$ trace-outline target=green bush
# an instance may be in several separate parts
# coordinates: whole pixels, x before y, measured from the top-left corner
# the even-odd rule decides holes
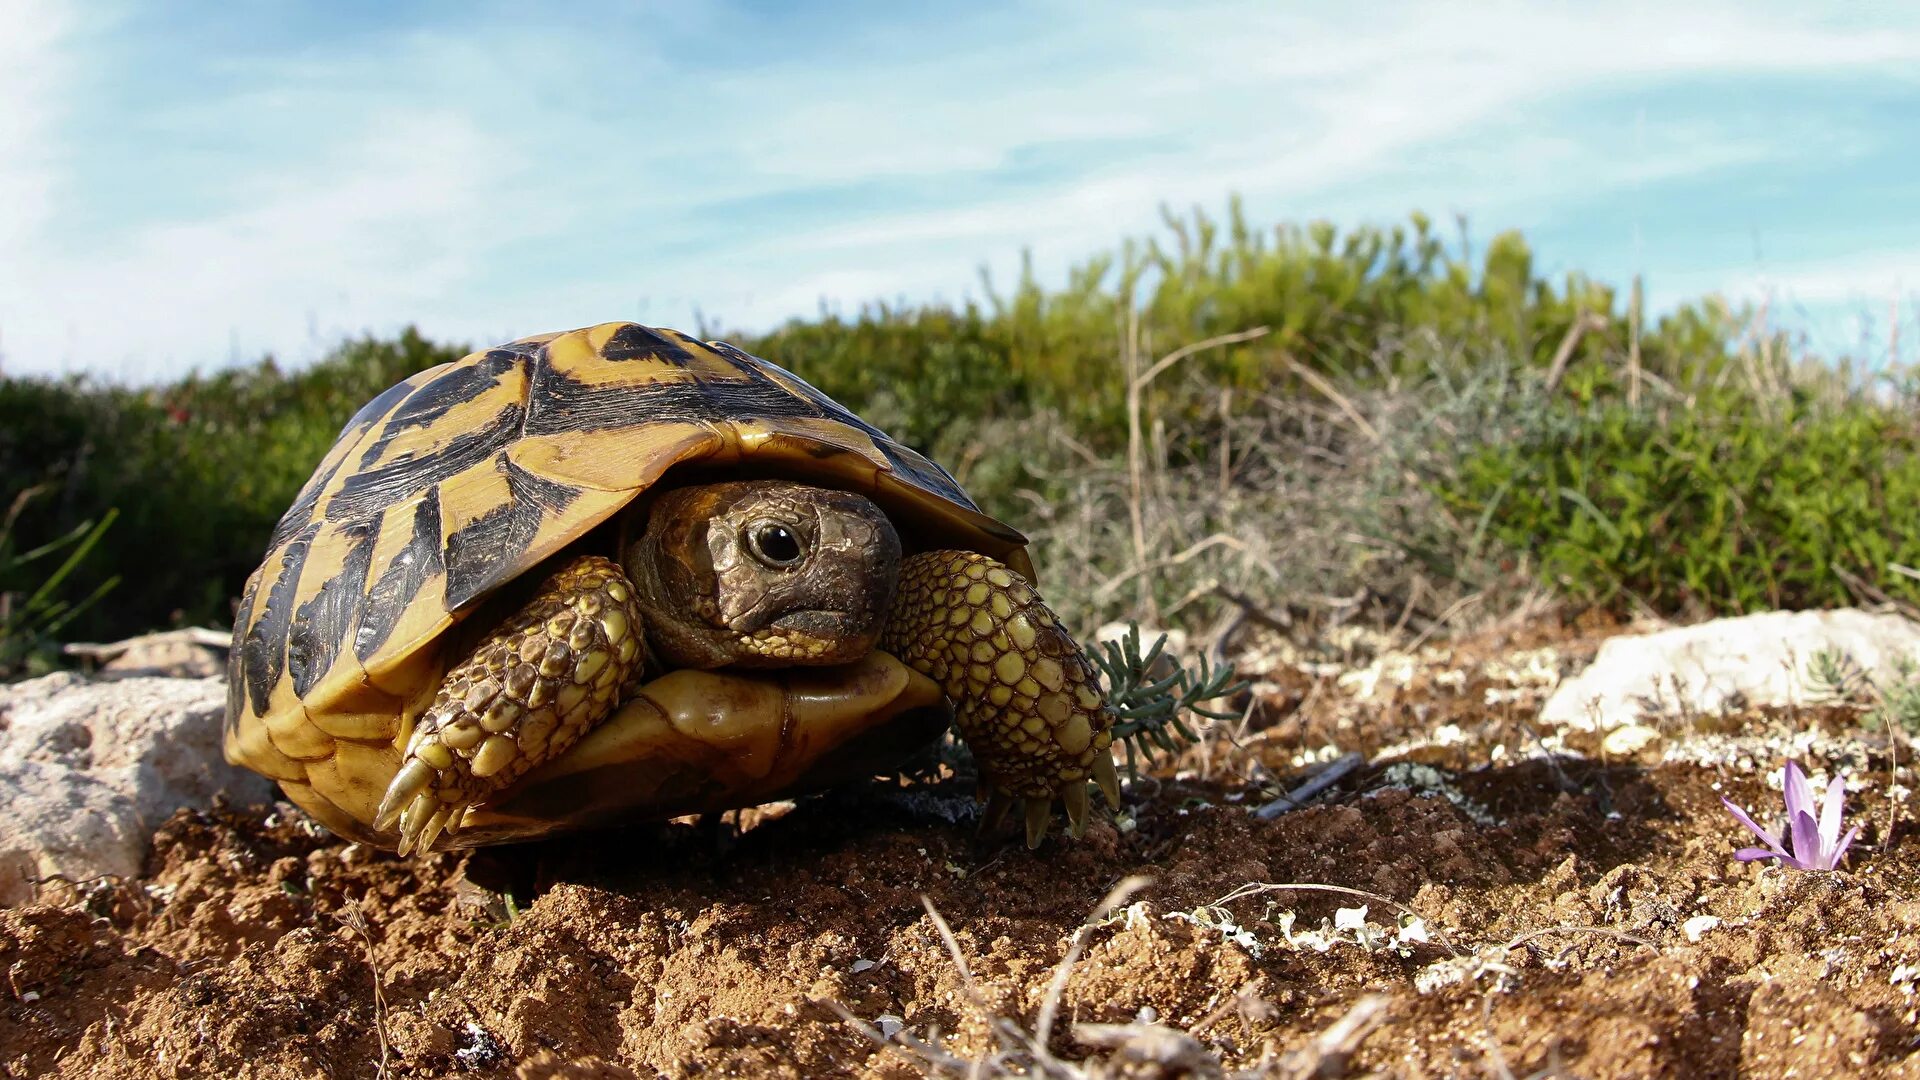
[[[1478,521],[1493,541],[1533,556],[1544,579],[1572,598],[1604,605],[1634,600],[1654,612],[1731,612],[1844,605],[1859,599],[1857,582],[1909,601],[1920,599],[1919,583],[1888,569],[1920,560],[1920,438],[1910,412],[1860,397],[1833,403],[1803,392],[1764,400],[1749,392],[1718,389],[1688,401],[1638,408],[1616,401],[1584,406],[1568,404],[1537,416],[1530,431],[1468,448],[1456,473],[1440,481],[1446,503],[1460,516]]]
[[[115,514],[111,511],[97,522],[83,522],[71,531],[35,548],[23,550],[15,543],[16,526],[22,513],[46,488],[29,488],[16,495],[0,520],[0,577],[20,578],[30,573],[37,579],[30,591],[0,591],[0,679],[43,673],[58,665],[60,633],[117,585],[118,578],[108,578],[76,601],[63,598],[62,591],[75,571],[113,523]]]

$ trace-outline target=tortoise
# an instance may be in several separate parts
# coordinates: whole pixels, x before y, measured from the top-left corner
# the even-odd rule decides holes
[[[376,396],[353,416],[274,530],[263,562],[246,583],[234,623],[224,735],[225,756],[278,782],[290,799],[339,835],[408,854],[761,804],[889,769],[955,726],[978,763],[988,822],[1023,803],[1029,847],[1043,839],[1058,799],[1077,837],[1087,824],[1090,780],[1118,807],[1109,709],[1095,667],[1037,593],[1024,535],[980,511],[948,472],[864,421],[794,374],[730,345],[623,321],[524,338],[417,373]]]

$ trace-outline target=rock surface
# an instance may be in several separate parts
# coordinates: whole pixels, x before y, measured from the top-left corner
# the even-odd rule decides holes
[[[227,632],[205,628],[186,628],[148,634],[112,643],[69,643],[62,648],[65,655],[98,665],[100,671],[114,673],[119,677],[139,675],[178,677],[203,677],[220,675],[225,671],[230,636]]]
[[[209,806],[217,793],[241,803],[266,801],[273,795],[267,780],[227,764],[221,754],[221,730],[226,686],[220,678],[126,678],[91,680],[69,672],[0,688],[0,790],[8,793],[6,813],[0,815],[0,907],[21,903],[34,895],[33,880],[58,874],[76,880],[106,875],[137,876],[152,832],[178,808]]]
[[[1808,662],[1823,649],[1842,653],[1878,683],[1892,677],[1898,661],[1920,659],[1920,625],[1898,615],[1845,610],[1762,613],[1606,640],[1587,669],[1561,683],[1542,708],[1542,723],[1584,730],[1609,730],[1653,717],[1720,713],[1754,705],[1806,704],[1817,691],[1808,678]]]

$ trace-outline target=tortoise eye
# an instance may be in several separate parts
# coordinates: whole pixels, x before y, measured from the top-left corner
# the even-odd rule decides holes
[[[791,528],[776,522],[759,522],[749,526],[747,533],[749,549],[755,558],[767,566],[779,569],[789,568],[801,561],[805,554],[804,547],[800,538]]]

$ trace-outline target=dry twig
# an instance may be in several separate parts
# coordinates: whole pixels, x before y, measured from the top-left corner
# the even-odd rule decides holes
[[[385,1001],[380,972],[368,923],[357,902],[349,902],[342,911],[335,914],[338,920],[352,930],[358,933],[363,940],[372,977],[375,1008],[375,1026],[380,1048],[377,1076],[382,1080],[387,1076],[391,1048],[385,1030],[387,1021]]]

